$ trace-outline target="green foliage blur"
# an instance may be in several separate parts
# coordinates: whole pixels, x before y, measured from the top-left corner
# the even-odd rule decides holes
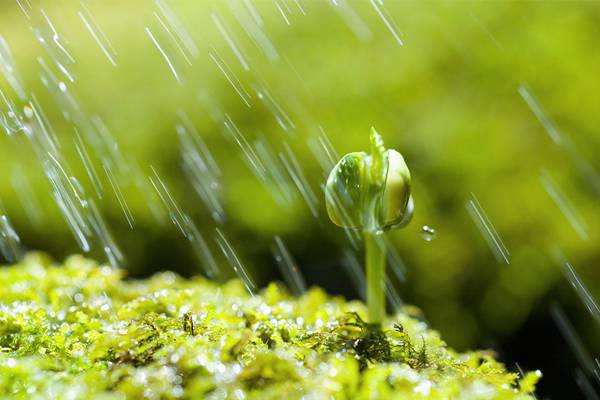
[[[94,190],[73,144],[73,124],[64,118],[52,92],[41,83],[39,57],[50,65],[86,114],[101,117],[128,160],[135,161],[145,177],[153,165],[183,209],[191,215],[216,255],[215,226],[220,226],[260,285],[281,277],[270,253],[274,235],[281,236],[309,283],[349,295],[350,280],[340,263],[344,249],[351,247],[344,233],[326,218],[321,187],[327,174],[310,147],[325,131],[338,155],[368,149],[369,128],[375,125],[389,147],[401,151],[413,175],[415,214],[409,227],[387,234],[406,265],[406,282],[396,282],[402,299],[423,309],[425,316],[450,344],[464,350],[480,344],[488,335],[508,336],[545,309],[550,298],[568,303],[578,329],[592,337],[594,328],[584,306],[562,276],[562,256],[570,262],[596,298],[600,298],[600,205],[600,136],[597,131],[600,106],[600,52],[596,51],[600,28],[600,4],[592,2],[387,1],[383,9],[378,1],[168,1],[198,50],[187,62],[157,18],[158,3],[147,1],[86,1],[86,7],[113,46],[116,66],[112,66],[78,13],[82,8],[78,1],[54,0],[39,3],[73,58],[74,83],[64,79],[30,28],[47,23],[36,7],[25,15],[15,2],[0,3],[0,33],[9,45],[28,93],[34,93],[57,134],[73,172],[89,194]],[[0,202],[27,248],[44,250],[59,258],[80,251],[49,192],[49,185],[27,139],[22,134],[0,135]],[[156,269],[174,269],[190,275],[201,272],[193,251],[166,216],[158,222],[147,205],[160,201],[124,182],[121,189],[136,222],[132,231],[104,175],[105,193],[98,202],[126,258],[126,266],[133,275],[145,275]],[[294,154],[318,201],[316,219],[291,178],[286,178],[289,203],[278,203],[248,165],[238,144],[224,133],[223,120],[231,117],[249,143],[265,139],[278,161],[279,154]],[[220,167],[226,224],[217,224],[182,172],[180,148],[175,129],[178,109],[189,115]],[[474,194],[508,249],[510,264],[498,261],[465,206]],[[240,6],[249,14],[251,3],[273,52],[266,52],[235,18]],[[15,175],[25,177],[33,189],[34,208],[42,212],[34,219],[11,183]],[[525,92],[536,98],[546,129],[521,95]],[[161,43],[181,82],[177,80],[146,29]],[[248,95],[248,107],[228,80],[234,75]],[[558,204],[543,186],[549,176],[559,190]],[[420,234],[424,224],[437,230],[435,240],[425,241]],[[230,70],[226,77],[210,55],[222,58]],[[266,87],[276,103],[258,96],[255,87]],[[233,43],[249,67],[245,70],[228,42]],[[14,97],[7,81],[0,76],[0,89]],[[573,215],[560,212],[564,198]],[[91,255],[103,259],[97,248]]]

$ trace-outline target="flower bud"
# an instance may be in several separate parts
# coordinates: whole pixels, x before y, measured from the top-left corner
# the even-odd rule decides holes
[[[408,224],[412,216],[413,210],[413,203],[411,193],[411,179],[410,172],[401,154],[394,150],[385,149],[381,136],[372,127],[371,134],[371,155],[364,152],[355,152],[347,154],[338,162],[329,175],[325,191],[327,211],[330,218],[336,225],[346,228],[355,228],[370,231],[378,231]]]

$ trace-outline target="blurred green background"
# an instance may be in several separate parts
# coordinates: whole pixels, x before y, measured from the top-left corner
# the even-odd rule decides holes
[[[0,77],[0,88],[21,110],[33,93],[57,134],[61,153],[88,195],[97,197],[74,144],[74,126],[83,132],[86,125],[64,112],[75,108],[81,116],[98,115],[112,134],[128,166],[116,165],[115,180],[136,223],[132,231],[103,169],[101,157],[92,159],[105,190],[97,201],[133,276],[144,276],[160,269],[173,269],[188,276],[202,271],[192,248],[170,221],[147,179],[153,165],[183,210],[192,217],[223,269],[227,264],[215,242],[215,227],[220,227],[259,285],[282,277],[272,256],[273,235],[280,235],[308,282],[351,297],[358,295],[341,263],[344,250],[351,247],[343,231],[331,225],[325,214],[321,189],[328,164],[320,144],[325,132],[337,154],[367,149],[369,127],[376,126],[388,146],[402,152],[413,174],[415,217],[407,228],[387,234],[406,267],[406,281],[394,281],[403,300],[421,308],[428,321],[458,350],[490,345],[506,355],[508,363],[523,359],[527,368],[550,368],[559,359],[567,372],[578,364],[547,311],[551,301],[561,302],[592,355],[599,353],[598,326],[563,276],[563,262],[568,260],[596,299],[600,294],[600,204],[600,137],[598,130],[600,103],[600,2],[436,1],[320,1],[292,0],[170,1],[78,1],[53,0],[29,6],[26,1],[0,3],[0,34],[9,46],[27,99],[21,99],[6,78]],[[48,251],[58,259],[80,250],[49,192],[50,186],[26,136],[22,133],[0,135],[0,201],[26,247]],[[176,127],[180,110],[187,114],[219,166],[218,186],[226,222],[216,221],[185,175]],[[509,264],[497,259],[466,207],[474,194],[509,252]],[[223,122],[233,121],[269,172],[261,181]],[[294,155],[308,184],[304,197],[287,171],[280,155],[291,164]],[[424,240],[420,232],[424,224],[437,230],[433,241]],[[44,84],[44,63],[58,81]],[[87,21],[116,65],[112,64],[86,25]],[[46,43],[36,39],[35,31],[46,32]],[[66,67],[73,79],[72,83],[57,65]],[[263,157],[266,143],[273,161]],[[90,254],[104,260],[98,248]],[[73,99],[74,108],[59,100]],[[307,204],[312,192],[318,201]],[[54,42],[50,20],[58,36]]]

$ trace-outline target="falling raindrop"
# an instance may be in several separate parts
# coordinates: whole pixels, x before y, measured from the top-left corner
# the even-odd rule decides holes
[[[386,26],[392,34],[397,43],[401,46],[405,45],[404,44],[401,38],[401,34],[397,25],[393,18],[386,9],[384,5],[383,0],[371,0],[372,5]]]
[[[116,66],[116,63],[114,59],[116,52],[108,38],[105,34],[100,28],[94,17],[90,11],[86,6],[85,3],[81,2],[82,11],[78,12],[80,18],[89,32],[111,64],[111,65]]]
[[[146,27],[145,30],[147,34],[158,50],[167,64],[174,77],[178,83],[182,83],[180,75],[176,68],[173,60],[160,44],[159,42],[149,27]]]
[[[249,293],[252,295],[257,291],[257,286],[255,282],[248,272],[230,243],[219,228],[215,228],[217,234],[215,238],[219,247],[236,274],[240,279]]]
[[[302,275],[298,267],[291,254],[285,245],[283,241],[279,236],[275,236],[275,242],[276,246],[272,250],[280,270],[288,286],[295,295],[302,295],[306,290],[306,284]]]
[[[496,230],[479,202],[473,193],[471,193],[471,199],[466,203],[465,207],[492,251],[497,260],[502,263],[510,264],[510,254]]]
[[[25,100],[27,96],[22,82],[17,70],[16,64],[14,60],[9,46],[4,37],[0,35],[0,73],[6,80],[20,99]]]
[[[429,242],[433,241],[436,237],[436,233],[435,229],[427,225],[424,225],[421,229],[421,236],[425,241]]]
[[[0,215],[0,254],[9,262],[16,262],[24,255],[24,250],[21,244],[21,240],[11,224],[9,218],[5,215]]]

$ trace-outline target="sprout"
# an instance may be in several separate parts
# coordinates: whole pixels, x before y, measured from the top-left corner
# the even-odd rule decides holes
[[[366,249],[367,299],[370,323],[380,324],[385,314],[384,282],[385,274],[385,250],[381,238],[384,230],[405,226],[410,222],[414,209],[411,193],[411,179],[410,172],[401,154],[393,149],[385,149],[381,136],[372,127],[370,136],[371,144],[371,155],[364,152],[355,152],[347,154],[338,162],[329,175],[325,191],[327,211],[330,218],[336,225],[345,228],[361,229],[364,235]]]

